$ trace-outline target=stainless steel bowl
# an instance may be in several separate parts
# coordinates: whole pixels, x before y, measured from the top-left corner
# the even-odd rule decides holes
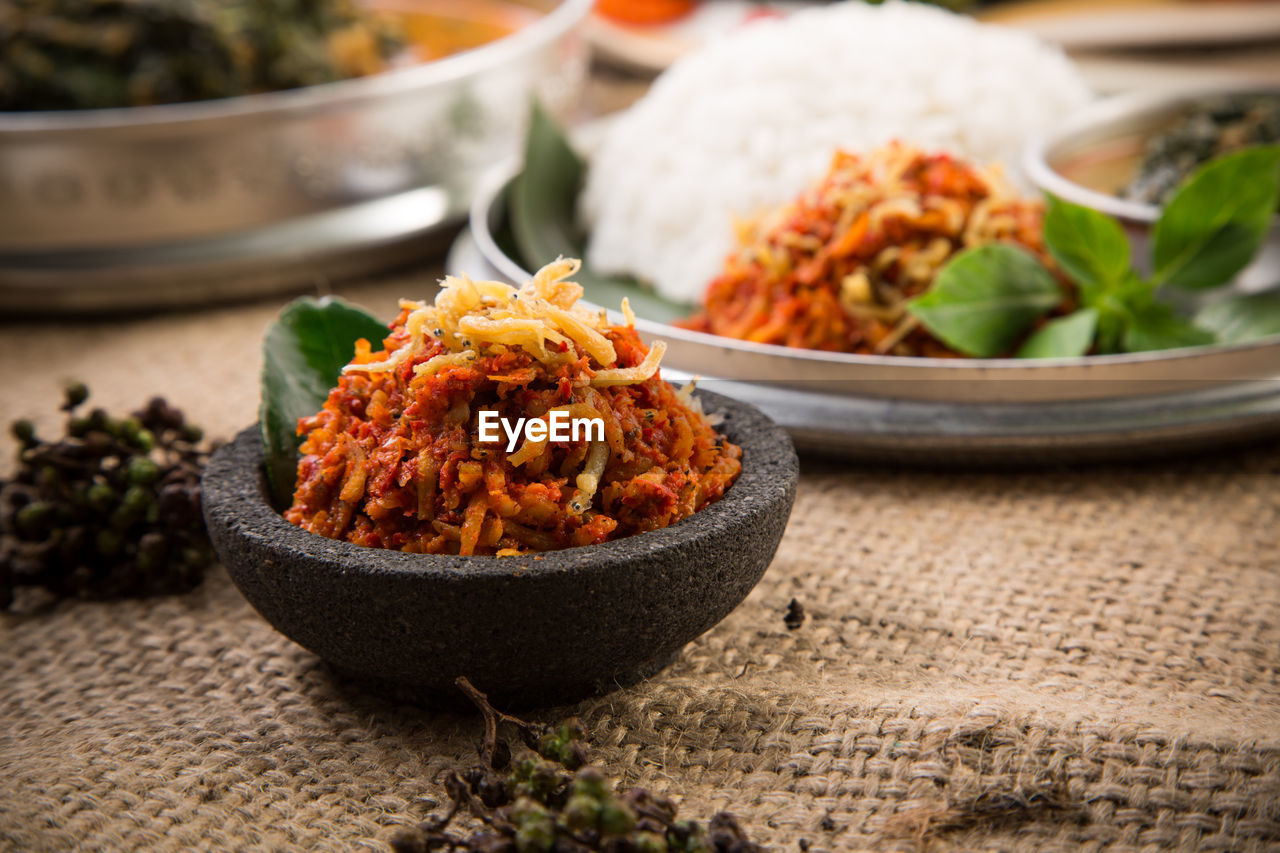
[[[1272,86],[1245,89],[1213,87],[1178,93],[1138,93],[1099,101],[1072,117],[1052,135],[1033,142],[1027,149],[1024,166],[1029,176],[1040,189],[1071,202],[1098,210],[1119,220],[1126,228],[1134,245],[1134,259],[1140,265],[1146,263],[1149,232],[1161,212],[1157,205],[1137,202],[1084,186],[1065,176],[1062,171],[1065,165],[1080,158],[1087,158],[1096,153],[1120,150],[1127,146],[1140,145],[1154,132],[1164,129],[1186,107],[1205,98],[1233,94],[1280,93],[1280,88]],[[1280,284],[1280,221],[1279,217],[1273,224],[1265,244],[1256,258],[1239,276],[1236,286],[1245,290],[1258,290]]]
[[[394,263],[421,252],[426,235],[462,219],[482,171],[517,150],[531,96],[541,97],[554,111],[564,112],[576,101],[585,77],[585,48],[576,28],[592,7],[592,0],[512,0],[542,12],[542,17],[502,40],[441,60],[358,79],[295,90],[203,102],[128,109],[0,114],[0,309],[22,312],[172,305],[286,289],[320,276],[339,277]]]

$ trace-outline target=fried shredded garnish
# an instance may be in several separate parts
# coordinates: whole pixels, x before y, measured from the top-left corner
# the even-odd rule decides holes
[[[739,474],[741,449],[719,436],[695,397],[674,391],[659,375],[664,342],[645,347],[634,328],[634,314],[624,301],[622,326],[610,325],[606,314],[578,305],[583,289],[570,279],[580,262],[561,259],[547,266],[521,287],[460,276],[445,279],[433,303],[404,301],[380,352],[362,340],[320,413],[298,422],[303,442],[294,501],[285,518],[313,532],[365,545],[425,553],[510,555],[596,543],[666,526],[720,498]],[[480,440],[481,417],[490,411],[509,425],[543,421],[542,438],[503,425],[497,442]],[[602,428],[555,439],[549,432],[554,418],[598,420]]]
[[[495,281],[476,282],[465,276],[446,278],[434,304],[401,303],[411,309],[404,323],[410,334],[410,346],[398,348],[386,361],[347,364],[343,373],[391,371],[419,353],[427,346],[425,330],[430,329],[434,337],[444,343],[447,351],[416,367],[418,375],[432,375],[442,367],[473,358],[495,345],[523,347],[545,365],[566,360],[569,351],[558,346],[569,340],[607,369],[618,360],[612,344],[601,331],[606,324],[600,315],[575,305],[583,293],[580,285],[564,280],[578,271],[581,262],[575,259],[560,259],[544,267],[520,289]],[[616,385],[618,373],[608,373],[603,381]],[[649,375],[658,367],[654,360]],[[666,345],[660,343],[659,358]],[[633,325],[634,314],[627,325]]]
[[[864,156],[837,151],[824,178],[789,204],[737,227],[738,244],[706,291],[702,310],[679,325],[727,337],[819,350],[916,356],[958,356],[920,326],[906,310],[906,302],[926,291],[941,268],[956,252],[999,240],[1020,245],[1051,264],[1042,239],[1043,206],[1038,202],[1019,199],[998,168],[980,169],[943,154],[930,154],[897,142]]]

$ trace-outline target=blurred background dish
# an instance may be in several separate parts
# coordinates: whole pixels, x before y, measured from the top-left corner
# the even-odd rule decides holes
[[[991,4],[980,12],[980,17],[989,22],[1019,27],[1044,39],[1072,49],[1087,49],[1225,45],[1236,45],[1280,37],[1280,5],[1266,0],[1121,0],[1015,0],[1007,3]]]
[[[0,110],[13,111],[115,108],[204,100],[314,85],[376,73],[399,61],[429,60],[406,37],[402,19],[350,0],[319,0],[301,5],[282,0],[179,3],[157,0],[10,0],[4,10],[4,27],[0,31]]]
[[[605,61],[640,73],[657,74],[681,57],[716,36],[750,21],[765,17],[785,16],[805,8],[823,4],[815,2],[784,2],[764,3],[745,0],[722,0],[718,2],[692,2],[670,6],[670,15],[642,15],[646,2],[606,2],[597,3],[597,11],[591,15],[583,29],[598,57]]]
[[[437,235],[462,220],[482,169],[515,151],[532,94],[563,114],[576,105],[585,75],[586,54],[575,28],[590,10],[591,0],[487,0],[483,3],[447,3],[440,0],[388,0],[383,9],[401,22],[406,43],[419,60],[461,46],[461,52],[360,77],[298,88],[192,102],[107,109],[0,112],[0,309],[29,312],[170,306],[259,294],[394,266],[442,247]],[[463,10],[443,28],[447,9]]]
[[[1269,41],[1280,39],[1280,3],[1263,0],[1014,0],[1007,2],[953,0],[937,4],[969,12],[982,21],[1018,28],[1071,51],[1088,83],[1099,92],[1118,92],[1136,88],[1174,88],[1209,84],[1242,85],[1280,79],[1280,54]],[[655,74],[708,40],[760,17],[783,16],[823,3],[795,0],[791,2],[748,2],[744,0],[687,3],[685,12],[665,19],[638,21],[604,13],[604,6],[590,17],[584,30],[598,56],[629,71]],[[645,6],[645,2],[619,1],[613,5]]]
[[[1027,152],[1024,168],[1040,189],[1077,204],[1103,212],[1123,222],[1134,246],[1134,258],[1145,258],[1149,232],[1161,209],[1152,198],[1165,196],[1192,169],[1218,154],[1247,144],[1280,144],[1280,85],[1244,89],[1203,88],[1175,93],[1133,93],[1100,101],[1074,115],[1050,135],[1033,142]],[[1251,292],[1280,284],[1280,218],[1273,224],[1261,252],[1236,280],[1237,288]]]

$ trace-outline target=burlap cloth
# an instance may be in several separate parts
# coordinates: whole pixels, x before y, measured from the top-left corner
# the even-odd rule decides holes
[[[754,835],[783,849],[945,849],[1280,850],[1280,447],[1149,466],[1025,473],[929,473],[809,464],[787,536],[765,579],[741,607],[650,682],[541,716],[583,715],[594,736],[596,761],[620,779],[674,794],[691,817],[726,807],[740,816]],[[47,612],[3,618],[0,648],[0,844],[12,850],[202,850],[381,849],[394,826],[420,818],[442,799],[440,773],[475,756],[481,730],[476,718],[422,711],[353,692],[331,678],[321,662],[274,631],[246,604],[219,568],[191,595],[142,602],[64,603]],[[126,322],[9,325],[0,330],[3,413],[38,415],[45,430],[55,428],[59,380],[85,378],[99,403],[125,409],[160,391],[223,437],[252,421],[257,391],[258,341],[276,303]],[[420,279],[367,286],[354,296],[386,314],[396,295],[423,292]],[[789,632],[781,617],[794,596],[809,614],[801,628]]]

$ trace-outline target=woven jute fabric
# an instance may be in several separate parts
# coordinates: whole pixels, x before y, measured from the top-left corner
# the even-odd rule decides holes
[[[807,462],[789,531],[764,581],[727,620],[687,648],[672,666],[644,683],[536,716],[549,722],[578,713],[592,735],[594,760],[619,780],[671,794],[692,818],[727,808],[758,838],[780,849],[849,850],[1280,850],[1280,447],[1265,447],[1222,456],[1129,466],[1015,473],[921,472]],[[0,847],[15,850],[383,850],[393,827],[420,819],[441,804],[443,772],[476,759],[482,729],[476,717],[417,709],[364,694],[332,676],[321,661],[272,631],[218,568],[190,595],[142,601],[62,604],[3,619],[0,639]],[[224,437],[252,420],[256,397],[257,345],[273,304],[109,324],[9,326],[0,335],[4,413],[38,415],[43,429],[53,429],[59,379],[82,376],[109,408],[135,406],[159,391]],[[386,283],[356,294],[385,314],[393,296],[422,290],[417,280]],[[788,631],[782,616],[794,597],[808,614],[801,627]]]

